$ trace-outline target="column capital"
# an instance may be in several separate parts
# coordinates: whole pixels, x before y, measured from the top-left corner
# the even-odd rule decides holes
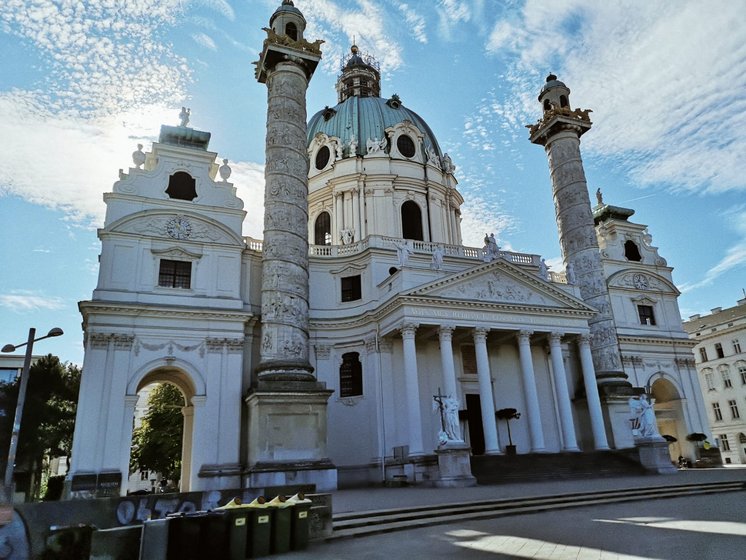
[[[561,342],[561,340],[564,335],[564,333],[560,332],[551,332],[549,333],[550,345],[559,345]]]
[[[194,407],[203,407],[206,403],[206,401],[207,397],[203,395],[196,395],[191,398],[191,402]]]
[[[414,323],[406,322],[408,323],[403,323],[400,329],[401,336],[405,339],[410,338],[414,338],[417,329],[419,325]]]
[[[590,346],[591,336],[589,333],[583,333],[579,335],[578,334],[577,341],[580,346]]]
[[[483,343],[486,341],[487,334],[489,333],[490,329],[483,327],[475,327],[472,332],[473,332],[473,337],[476,344],[478,342]]]
[[[521,344],[525,344],[530,343],[530,338],[534,333],[534,331],[528,330],[520,330],[516,335],[517,340]]]
[[[439,326],[439,334],[440,340],[451,340],[452,335],[456,328],[455,325],[449,324],[444,324]]]

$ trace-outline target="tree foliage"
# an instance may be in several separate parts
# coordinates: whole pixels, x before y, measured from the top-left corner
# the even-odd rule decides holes
[[[74,364],[60,362],[59,358],[50,354],[36,360],[29,369],[29,376],[16,456],[16,471],[24,470],[33,475],[32,480],[39,481],[44,457],[70,457],[81,374],[80,368]],[[0,447],[3,457],[7,457],[20,381],[19,377],[12,383],[0,385],[0,397],[5,414],[0,417]],[[32,493],[36,493],[36,488],[31,488]]]
[[[180,479],[183,426],[183,417],[181,409],[185,405],[183,394],[172,384],[162,384],[155,387],[149,394],[148,409],[142,420],[142,424],[133,431],[133,443],[130,462],[131,470],[147,470],[159,473],[167,480],[176,480]]]

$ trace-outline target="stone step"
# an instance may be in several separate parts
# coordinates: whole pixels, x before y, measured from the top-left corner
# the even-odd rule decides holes
[[[525,498],[504,499],[465,503],[445,504],[338,514],[333,516],[333,534],[326,540],[357,537],[468,520],[484,519],[524,513],[531,513],[557,509],[630,501],[670,498],[692,495],[746,490],[746,483],[738,481],[668,486],[632,488],[607,491],[573,493]]]
[[[528,454],[509,456],[505,455],[491,456],[474,456],[471,460],[472,472],[480,484],[498,484],[506,482],[608,477],[612,476],[645,474],[645,469],[630,453],[622,451],[600,451],[598,452],[542,454]]]

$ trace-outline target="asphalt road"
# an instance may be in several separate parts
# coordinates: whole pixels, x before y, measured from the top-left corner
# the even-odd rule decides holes
[[[635,502],[559,510],[549,512],[459,523],[322,543],[314,543],[305,551],[282,555],[289,560],[312,559],[435,559],[442,558],[489,559],[494,560],[532,558],[543,560],[576,559],[746,560],[746,491],[709,495]]]

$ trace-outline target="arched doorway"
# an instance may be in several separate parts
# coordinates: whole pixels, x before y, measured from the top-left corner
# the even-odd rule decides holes
[[[658,430],[661,436],[673,436],[677,440],[669,444],[669,454],[672,461],[676,461],[680,455],[684,456],[692,460],[696,459],[691,443],[686,441],[687,429],[681,398],[679,391],[672,381],[664,377],[660,377],[652,382],[651,389],[652,396],[655,401],[654,407]]]
[[[193,385],[187,374],[176,368],[159,368],[148,373],[137,385],[138,402],[135,408],[133,420],[133,433],[130,451],[130,481],[139,477],[143,483],[146,477],[151,490],[177,491],[186,492],[190,490],[191,463],[193,432],[194,428],[192,398],[195,394]],[[138,469],[136,463],[139,456],[148,464],[157,466],[146,469]],[[136,445],[144,448],[135,450]]]

